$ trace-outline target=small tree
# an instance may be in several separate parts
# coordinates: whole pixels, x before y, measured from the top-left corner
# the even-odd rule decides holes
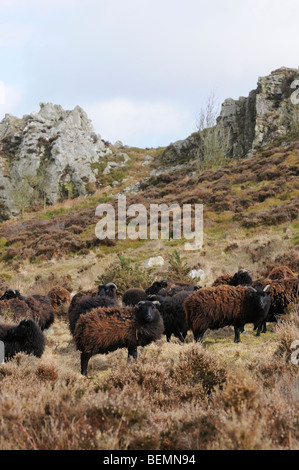
[[[189,282],[192,283],[192,280],[189,275],[190,269],[190,268],[187,262],[181,258],[180,252],[178,250],[174,250],[172,254],[169,257],[169,261],[168,259],[169,265],[167,275],[170,278],[175,281]]]
[[[206,106],[201,108],[200,112],[197,118],[197,127],[200,134],[198,153],[199,168],[204,170],[215,165],[223,164],[225,161],[227,152],[229,148],[229,135],[224,133],[222,129],[217,124],[217,118],[219,114],[219,107],[214,93],[211,93],[206,102]]]
[[[25,217],[24,216],[25,209],[30,206],[32,199],[33,194],[33,190],[28,181],[28,177],[25,177],[13,183],[11,189],[10,194],[14,204],[15,208],[20,215],[21,213],[21,218]]]

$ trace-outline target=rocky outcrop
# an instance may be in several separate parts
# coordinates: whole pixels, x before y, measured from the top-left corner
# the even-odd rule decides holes
[[[295,82],[299,77],[299,70],[282,67],[265,77],[258,77],[257,88],[249,93],[248,97],[241,97],[237,100],[227,98],[222,105],[220,114],[217,120],[216,127],[219,132],[228,142],[226,156],[236,158],[242,158],[250,156],[253,152],[267,144],[287,135],[292,132],[294,125],[299,127],[299,104],[292,97],[298,88],[299,82]],[[166,149],[162,157],[166,164],[181,163],[200,156],[201,132],[197,132],[185,139],[171,144]]]
[[[95,133],[91,122],[82,108],[77,106],[71,111],[64,110],[61,106],[48,103],[41,103],[39,112],[27,115],[20,119],[7,114],[0,124],[0,207],[5,205],[10,212],[16,211],[16,193],[20,194],[22,182],[26,183],[29,193],[40,184],[48,203],[56,203],[71,186],[74,195],[86,195],[88,185],[96,182],[96,165],[101,158],[112,152],[99,135]]]

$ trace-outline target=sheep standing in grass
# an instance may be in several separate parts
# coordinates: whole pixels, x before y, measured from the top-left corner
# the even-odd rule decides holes
[[[259,336],[261,332],[266,333],[266,322],[276,322],[280,315],[284,314],[289,304],[299,304],[299,279],[295,277],[287,279],[273,280],[269,279],[257,280],[253,282],[253,287],[257,288],[262,286],[262,288],[269,284],[269,292],[271,296],[271,305],[267,316],[264,321],[260,324],[255,323],[254,327],[257,331],[257,336]]]
[[[201,340],[207,329],[216,329],[231,325],[234,327],[235,333],[234,342],[240,342],[240,333],[246,323],[255,323],[259,324],[263,322],[267,316],[270,308],[271,300],[271,295],[267,292],[268,286],[254,288],[250,286],[236,286],[238,287],[224,285],[224,286],[213,287],[202,289],[187,297],[184,303],[184,307],[188,326],[193,332],[195,341]]]
[[[27,354],[32,354],[38,357],[41,357],[45,348],[45,338],[43,333],[37,324],[31,319],[23,319],[18,325],[4,324],[0,324],[0,340],[4,343],[5,359],[9,359],[19,352],[23,352]]]
[[[166,296],[154,295],[148,296],[147,300],[159,302],[158,309],[160,311],[164,324],[164,333],[166,336],[167,342],[169,342],[172,334],[181,341],[184,342],[189,328],[187,324],[186,317],[184,309],[184,303],[187,297],[193,293],[189,291],[182,291],[172,296]]]
[[[140,301],[136,307],[127,307],[95,308],[85,314],[80,316],[75,327],[74,338],[77,349],[81,352],[81,374],[87,375],[88,362],[91,357],[97,354],[106,354],[120,348],[128,348],[128,357],[137,358],[137,347],[147,345],[153,341],[160,339],[163,333],[164,327],[162,318],[154,303],[147,301]]]

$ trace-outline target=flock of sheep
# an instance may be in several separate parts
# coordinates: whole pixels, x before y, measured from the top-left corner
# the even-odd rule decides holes
[[[206,331],[232,325],[235,333],[234,341],[238,343],[245,324],[252,323],[258,334],[266,331],[266,323],[276,321],[279,316],[284,313],[289,304],[299,304],[299,278],[288,267],[282,266],[272,270],[266,279],[253,280],[248,270],[241,269],[233,275],[219,276],[210,287],[201,288],[191,284],[164,279],[155,282],[146,289],[130,288],[123,294],[122,299],[118,298],[116,285],[111,282],[99,285],[97,289],[79,292],[73,296],[66,290],[60,287],[54,287],[46,296],[36,295],[25,297],[16,289],[8,289],[0,298],[0,316],[8,312],[15,324],[0,323],[0,339],[4,344],[6,361],[21,351],[41,358],[45,347],[44,331],[50,327],[62,305],[68,306],[68,321],[71,334],[81,357],[81,374],[87,375],[88,362],[91,357],[97,354],[105,354],[120,348],[128,348],[128,358],[137,358],[137,347],[146,345],[161,338],[164,333],[168,342],[173,335],[183,342],[189,329],[193,332],[195,342],[201,340]]]

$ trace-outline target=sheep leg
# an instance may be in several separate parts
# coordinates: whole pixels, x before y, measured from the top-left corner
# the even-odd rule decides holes
[[[237,343],[241,342],[240,335],[241,329],[242,331],[242,326],[234,326],[235,335],[234,340],[235,343]]]
[[[198,341],[202,342],[203,337],[206,330],[198,330],[193,333],[195,342],[199,342]]]
[[[261,324],[258,324],[256,328],[256,336],[260,336],[261,330]]]
[[[137,358],[137,348],[129,347],[128,350],[128,362],[131,357],[136,360]]]
[[[89,360],[91,356],[90,354],[85,353],[81,353],[81,374],[85,376],[87,376],[87,369]]]

